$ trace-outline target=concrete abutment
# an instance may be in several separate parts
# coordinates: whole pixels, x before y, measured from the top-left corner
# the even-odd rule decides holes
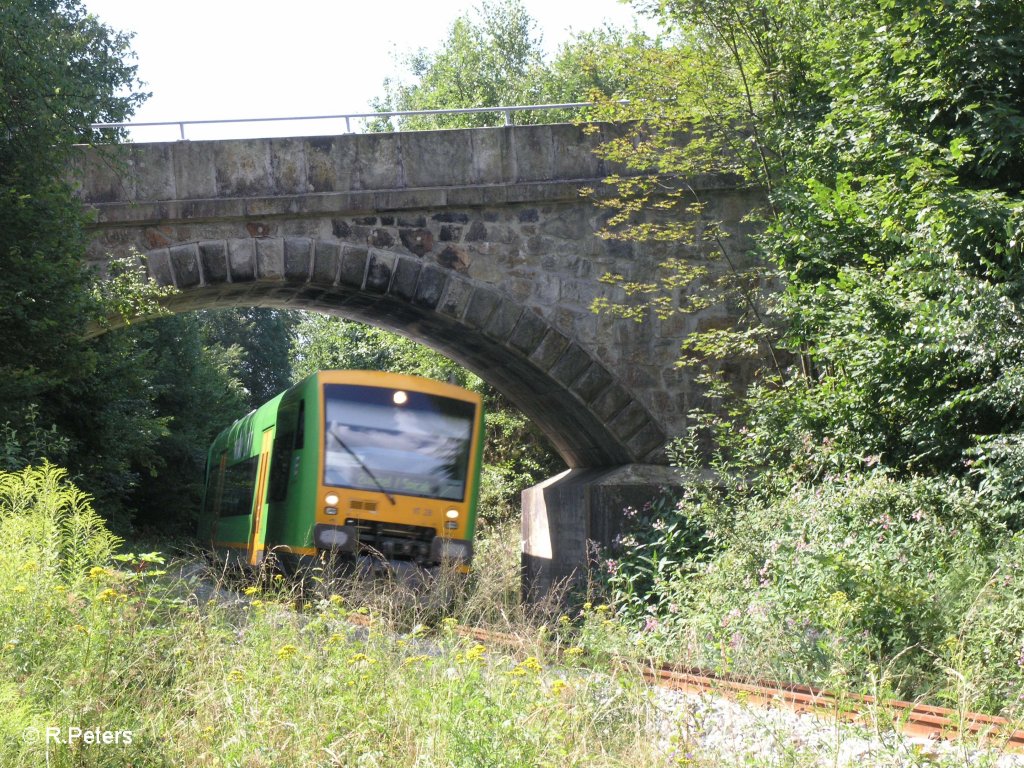
[[[618,467],[570,469],[522,492],[522,578],[524,597],[533,601],[556,590],[567,589],[571,590],[585,587],[589,568],[605,566],[616,537],[623,532],[624,511],[627,507],[640,508],[668,490],[677,489],[683,484],[678,471],[668,466],[645,464],[626,464]]]

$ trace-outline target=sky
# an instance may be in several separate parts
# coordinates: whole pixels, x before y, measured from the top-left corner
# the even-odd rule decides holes
[[[472,0],[173,0],[83,0],[86,8],[114,29],[136,33],[132,45],[137,55],[138,73],[151,97],[137,112],[132,122],[147,122],[352,114],[371,110],[370,99],[382,95],[385,77],[401,74],[400,57],[419,48],[436,49],[442,44],[454,19],[480,5]],[[589,30],[606,22],[630,28],[637,19],[646,30],[654,26],[618,0],[522,0],[550,52],[575,31]],[[344,121],[186,126],[186,138],[193,139],[344,133]],[[134,141],[163,141],[179,139],[179,128],[175,127],[136,128],[131,134]]]

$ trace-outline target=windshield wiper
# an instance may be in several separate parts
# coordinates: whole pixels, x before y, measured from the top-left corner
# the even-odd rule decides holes
[[[367,474],[393,506],[397,504],[394,498],[361,459],[345,442],[336,432],[336,428],[333,428],[328,431],[329,436],[333,438],[358,464],[363,471]]]

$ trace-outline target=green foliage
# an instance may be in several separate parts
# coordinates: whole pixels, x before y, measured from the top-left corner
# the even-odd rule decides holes
[[[950,699],[994,712],[1013,703],[1006,695],[1024,686],[1018,633],[1023,606],[1019,592],[1019,537],[1009,537],[1001,521],[1002,511],[960,481],[916,478],[902,481],[879,473],[814,485],[802,484],[771,500],[756,493],[724,493],[714,482],[696,482],[679,505],[662,504],[627,514],[627,531],[602,561],[615,602],[632,625],[640,625],[649,652],[732,673],[818,683],[843,690],[869,690],[880,683],[902,698]]]
[[[546,60],[540,34],[520,0],[485,0],[474,13],[460,16],[453,23],[443,44],[435,51],[420,49],[399,62],[413,80],[409,83],[391,77],[384,81],[384,96],[373,101],[374,109],[381,112],[587,102],[598,95],[619,98],[634,74],[621,57],[621,49],[640,50],[661,45],[635,30],[630,32],[611,27],[580,33],[561,46],[551,61]],[[502,112],[488,113],[382,118],[370,126],[372,130],[415,130],[503,125],[506,117]],[[558,110],[515,113],[513,119],[518,125],[578,119],[580,113]]]
[[[714,385],[713,371],[722,360],[760,358],[769,363],[762,381],[745,401],[720,403],[716,425],[705,418],[710,444],[725,444],[740,424],[758,433],[748,444],[763,447],[773,439],[767,425],[784,439],[756,456],[778,469],[803,461],[803,444],[827,445],[828,462],[862,468],[867,460],[903,471],[964,474],[982,445],[1020,430],[1021,230],[1024,211],[1018,172],[1024,161],[1024,80],[1020,68],[1022,6],[1005,0],[952,1],[941,6],[910,0],[873,3],[682,0],[647,5],[680,32],[671,50],[647,52],[663,66],[640,67],[629,107],[607,104],[602,115],[643,118],[623,140],[607,145],[605,156],[650,174],[640,179],[614,177],[608,236],[663,241],[713,258],[707,265],[684,258],[668,258],[661,281],[643,286],[606,275],[633,298],[629,306],[595,308],[638,319],[733,306],[742,310],[734,327],[696,334],[684,343],[682,363],[707,367],[705,381]],[[726,172],[763,190],[765,206],[754,214],[766,227],[745,262],[727,255],[727,232],[705,213],[705,201],[686,182],[698,174]],[[822,462],[807,462],[812,478]]]
[[[111,258],[108,263],[107,274],[101,279],[94,279],[92,289],[94,300],[111,318],[127,325],[141,318],[162,316],[170,313],[159,301],[178,292],[174,286],[161,286],[149,277],[144,262],[145,257],[133,251],[131,257]]]
[[[290,386],[292,379],[290,354],[294,329],[301,320],[301,314],[291,311],[253,307],[200,312],[202,334],[207,347],[215,345],[226,350],[234,348],[240,353],[232,371],[246,390],[249,409],[256,408]]]
[[[48,464],[37,467],[28,467],[17,472],[0,472],[0,535],[2,542],[0,553],[0,566],[5,574],[28,573],[52,574],[67,584],[74,583],[83,576],[87,568],[107,561],[121,541],[108,532],[102,520],[91,508],[89,497],[67,481],[67,472]],[[17,607],[5,602],[4,607],[17,613]],[[16,594],[26,594],[27,590],[14,590]]]
[[[134,452],[131,467],[137,478],[123,502],[136,526],[152,528],[165,533],[178,531],[188,534],[194,533],[204,489],[204,472],[209,445],[220,430],[250,410],[249,396],[238,377],[244,357],[238,347],[225,347],[206,341],[207,318],[198,314],[187,314],[151,321],[134,330],[132,340],[138,352],[131,359],[145,368],[125,373],[145,386],[144,399],[161,428],[150,433],[149,453]],[[103,451],[108,455],[112,452],[109,447]]]
[[[1021,687],[1017,556],[1022,496],[1022,248],[1024,141],[1024,6],[1013,0],[864,0],[665,0],[644,4],[679,35],[662,51],[648,51],[627,107],[606,103],[601,115],[638,120],[626,137],[605,147],[604,155],[646,175],[612,178],[608,237],[654,241],[667,256],[659,281],[640,285],[611,274],[604,279],[626,289],[629,306],[595,308],[644,322],[652,316],[741,308],[734,327],[695,334],[684,343],[680,364],[690,366],[708,395],[672,454],[691,479],[710,467],[713,481],[691,483],[674,519],[688,531],[704,531],[710,550],[676,547],[682,565],[660,580],[654,567],[670,545],[657,532],[631,532],[612,581],[627,611],[689,660],[753,674],[867,686],[872,681],[904,694],[965,697],[995,711],[1013,702]],[[752,252],[741,258],[730,253],[728,232],[689,180],[724,173],[763,195],[763,205],[749,217],[762,225]],[[745,390],[722,378],[721,365],[743,359],[762,359],[766,365]]]
[[[345,601],[337,594],[302,599],[294,586],[278,579],[232,594],[194,563],[167,565],[160,553],[112,554],[116,543],[80,492],[64,481],[62,471],[47,467],[0,475],[0,675],[0,762],[5,766],[80,766],[85,754],[90,766],[290,763],[297,754],[311,756],[310,765],[576,765],[651,765],[655,756],[637,723],[645,721],[650,705],[641,681],[557,663],[531,630],[526,653],[516,656],[457,636],[452,619],[432,630],[414,615],[412,629],[399,630],[385,615]],[[24,730],[59,728],[65,738],[69,727],[129,732],[128,742],[89,744],[32,740]],[[355,722],[337,718],[337,712],[360,712]],[[348,620],[351,612],[365,620],[358,629]]]
[[[694,570],[707,545],[702,528],[683,514],[684,505],[667,496],[663,496],[637,509],[632,507],[624,508],[625,531],[616,538],[605,558],[599,558],[598,566],[604,583],[611,592],[622,616],[635,623],[641,623],[669,610],[672,585]]]
[[[0,170],[0,269],[5,277],[0,284],[0,322],[6,340],[0,353],[0,403],[7,412],[18,412],[33,401],[40,403],[43,419],[51,416],[41,399],[50,390],[90,369],[93,359],[76,339],[93,308],[83,265],[84,243],[81,209],[62,180],[72,144],[97,138],[90,127],[92,122],[124,120],[144,96],[131,90],[135,84],[135,67],[127,63],[129,37],[110,30],[88,14],[77,0],[12,0],[0,6]]]

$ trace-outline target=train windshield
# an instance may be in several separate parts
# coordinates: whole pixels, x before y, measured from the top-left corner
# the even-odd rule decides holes
[[[324,387],[325,423],[324,485],[459,501],[464,500],[472,440],[475,405],[469,402],[407,390],[327,383]]]

